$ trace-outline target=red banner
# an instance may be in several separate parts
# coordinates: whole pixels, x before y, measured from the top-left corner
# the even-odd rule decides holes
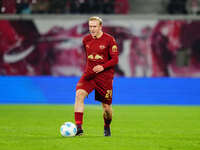
[[[159,77],[163,76],[180,77],[200,77],[200,21],[167,20],[159,21],[130,20],[116,21],[111,21],[105,20],[103,30],[108,33],[109,33],[115,37],[118,44],[120,53],[119,58],[119,63],[116,67],[116,76],[141,77]],[[65,21],[57,19],[58,20],[0,20],[0,75],[43,75],[66,76],[80,76],[84,70],[85,56],[82,46],[82,39],[88,32],[88,28],[87,21],[83,20],[75,21]]]

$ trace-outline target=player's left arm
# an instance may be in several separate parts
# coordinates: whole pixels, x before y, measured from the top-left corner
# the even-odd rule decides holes
[[[112,58],[104,64],[102,65],[98,65],[93,68],[93,71],[96,73],[102,72],[104,70],[110,67],[111,67],[115,66],[118,62],[118,54],[119,56],[117,44],[114,38],[111,38],[110,42],[109,43],[109,56]]]
[[[118,54],[119,56],[118,48],[117,44],[114,38],[113,37],[110,41],[109,46],[110,44],[109,49],[109,54],[111,58],[111,59],[101,66],[105,69],[107,68],[114,67],[118,62]]]

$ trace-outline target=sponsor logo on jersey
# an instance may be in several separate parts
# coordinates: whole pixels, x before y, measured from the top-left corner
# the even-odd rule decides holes
[[[96,53],[95,58],[96,60],[101,59],[103,59],[103,57],[97,54]]]
[[[94,58],[92,54],[90,54],[89,56],[88,54],[88,59],[94,59]]]
[[[103,56],[97,54],[95,55],[90,54],[88,57],[88,59],[90,59],[94,61],[96,60],[103,59]]]

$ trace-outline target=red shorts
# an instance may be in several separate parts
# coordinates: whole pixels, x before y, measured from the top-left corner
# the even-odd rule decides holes
[[[111,79],[104,79],[106,78],[102,79],[104,80],[96,78],[89,80],[87,80],[82,76],[78,83],[77,82],[76,90],[80,89],[84,89],[88,94],[92,92],[94,89],[95,91],[95,100],[99,101],[106,104],[112,104],[112,93],[113,85],[113,81],[112,77]]]

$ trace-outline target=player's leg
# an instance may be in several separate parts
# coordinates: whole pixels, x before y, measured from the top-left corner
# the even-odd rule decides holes
[[[110,79],[105,79],[107,80],[103,79],[96,82],[98,82],[97,85],[99,86],[96,86],[95,91],[95,100],[101,101],[102,103],[103,110],[104,126],[104,136],[111,136],[110,126],[112,119],[112,89],[113,85],[112,87],[113,82],[112,78]]]
[[[77,135],[79,135],[83,134],[82,126],[83,120],[84,105],[84,101],[85,97],[89,94],[83,89],[78,89],[76,92],[75,103],[74,107],[75,117],[75,122],[77,126]]]
[[[75,112],[83,112],[84,110],[84,100],[87,95],[88,95],[87,91],[86,91],[83,89],[78,89],[76,92],[75,103],[74,108]]]
[[[111,136],[110,126],[112,119],[112,106],[110,104],[102,103],[103,111],[104,125],[104,136]]]

